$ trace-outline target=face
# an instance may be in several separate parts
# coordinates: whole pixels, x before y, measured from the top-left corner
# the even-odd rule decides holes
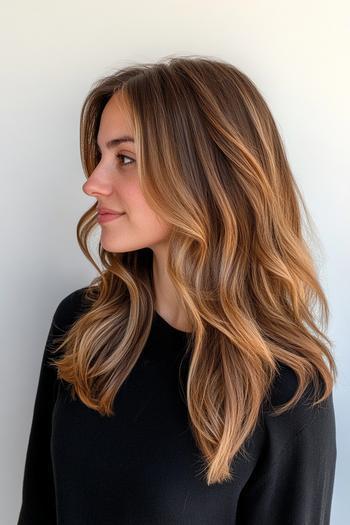
[[[104,207],[124,214],[109,221],[100,223],[101,229],[101,243],[104,249],[113,253],[131,251],[147,247],[153,249],[165,243],[170,232],[170,227],[160,219],[150,207],[144,198],[139,185],[137,163],[134,141],[125,141],[111,146],[106,145],[109,141],[127,136],[133,139],[133,135],[127,112],[123,105],[119,94],[115,93],[108,101],[102,113],[97,138],[97,144],[100,150],[100,161],[81,189],[88,195],[97,199],[98,207]]]

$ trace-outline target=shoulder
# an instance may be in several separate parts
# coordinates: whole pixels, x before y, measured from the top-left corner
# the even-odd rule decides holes
[[[67,295],[60,299],[54,313],[53,318],[53,324],[55,327],[65,331],[86,309],[88,305],[85,296],[88,287],[83,287],[74,290]]]
[[[56,357],[60,357],[62,350],[57,349],[57,344],[61,342],[61,340],[77,318],[83,313],[87,305],[85,298],[85,292],[88,287],[83,287],[75,290],[60,298],[53,314],[48,332],[44,349],[42,365],[46,368],[51,358],[51,352]]]
[[[278,449],[287,445],[297,436],[308,436],[317,439],[320,435],[327,434],[335,435],[335,418],[332,392],[328,398],[316,405],[313,404],[315,396],[315,386],[311,383],[307,386],[300,398],[291,408],[279,415],[274,414],[272,408],[276,409],[279,405],[287,403],[294,395],[298,386],[298,379],[296,373],[289,366],[279,363],[279,373],[276,377],[271,388],[270,401],[265,407],[263,414],[264,425],[266,432],[267,441],[274,447]]]

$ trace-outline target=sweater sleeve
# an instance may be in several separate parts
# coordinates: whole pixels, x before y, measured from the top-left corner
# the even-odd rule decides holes
[[[313,408],[300,405],[296,410],[267,422],[268,439],[269,443],[265,460],[259,465],[258,473],[253,473],[241,493],[238,504],[237,525],[329,525],[336,460],[336,431],[333,401],[333,392],[329,397],[319,405]],[[297,431],[288,439],[282,439],[289,434],[287,429],[294,429],[294,419],[302,423]],[[282,423],[277,421],[282,416]]]
[[[53,470],[51,459],[51,419],[57,391],[57,368],[49,364],[49,359],[58,357],[58,353],[54,353],[50,351],[54,346],[54,340],[66,330],[73,319],[73,314],[82,289],[78,289],[60,301],[53,316],[49,330],[42,358],[38,382],[26,455],[22,488],[22,501],[17,525],[56,525],[56,515],[55,492]]]

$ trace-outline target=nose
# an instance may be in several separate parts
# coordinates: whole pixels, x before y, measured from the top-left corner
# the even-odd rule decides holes
[[[82,186],[82,191],[89,196],[104,195],[110,195],[112,192],[112,186],[106,177],[102,177],[98,175],[96,169],[87,179]]]

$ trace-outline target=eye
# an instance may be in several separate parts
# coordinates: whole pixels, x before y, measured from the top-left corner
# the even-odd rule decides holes
[[[121,159],[123,158],[130,159],[128,160],[132,162],[127,162],[126,164],[123,162],[121,162],[122,166],[126,166],[134,163],[135,162],[134,159],[133,159],[128,156],[121,154],[117,154],[116,157],[117,159]]]
[[[127,166],[132,164],[135,163],[135,160],[128,156],[120,153],[114,156],[118,159],[118,160],[122,166]],[[98,147],[95,152],[96,156],[96,161],[98,164],[101,160],[102,155]],[[129,162],[125,162],[121,159],[128,159]]]

